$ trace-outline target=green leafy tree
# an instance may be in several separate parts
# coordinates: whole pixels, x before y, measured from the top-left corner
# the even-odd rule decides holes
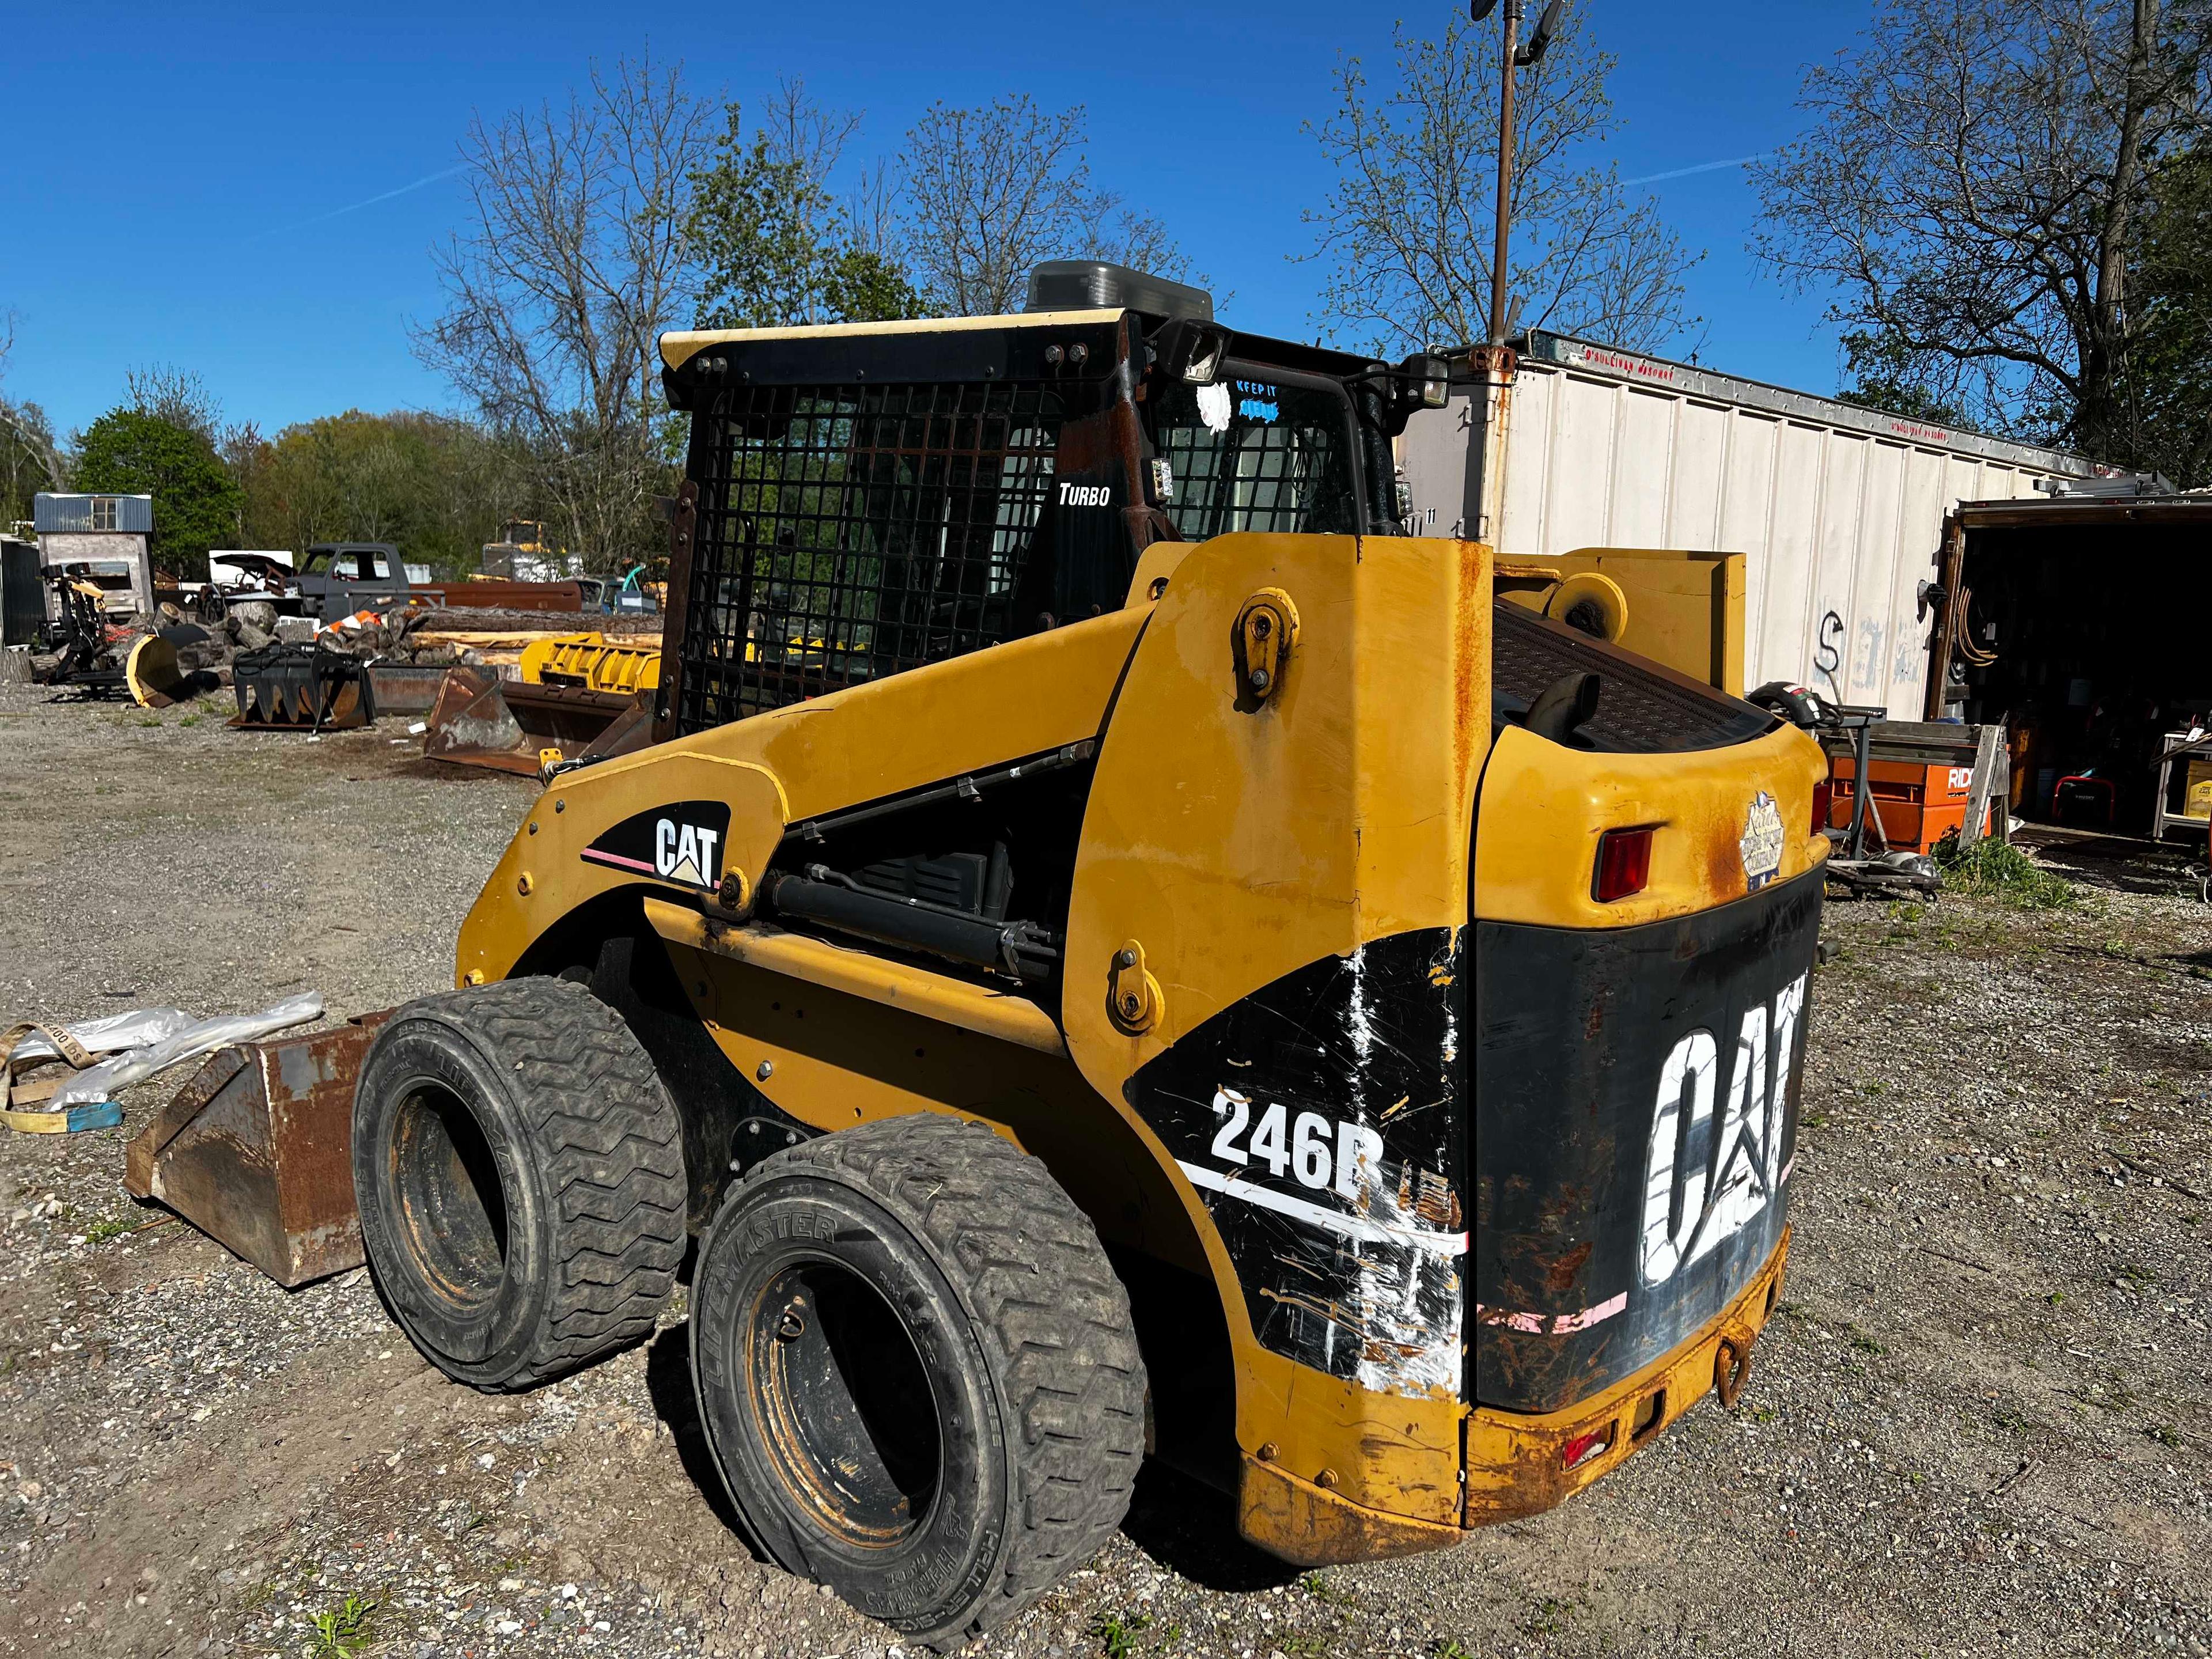
[[[183,573],[200,563],[210,547],[232,544],[238,531],[242,491],[204,436],[137,408],[119,407],[100,416],[81,436],[72,474],[73,487],[82,493],[151,495],[154,510],[153,551],[164,567]]]
[[[1788,283],[1832,297],[1830,318],[1874,343],[1887,378],[1986,428],[2065,441],[2106,459],[2127,447],[2123,385],[2144,313],[2132,290],[2143,225],[2157,203],[2160,158],[2187,149],[2209,119],[2206,67],[2212,9],[2206,0],[1879,0],[1857,44],[1807,72],[1800,101],[1810,121],[1806,134],[1753,170],[1765,211],[1753,248]]]
[[[407,412],[382,415],[352,410],[287,428],[274,439],[235,444],[230,462],[245,493],[242,536],[248,545],[301,550],[318,541],[351,539],[393,542],[406,557],[453,575],[478,569],[481,549],[506,518],[548,517],[532,483],[537,467],[520,441],[460,418]]]
[[[890,256],[854,245],[843,248],[833,263],[824,289],[825,305],[833,319],[853,322],[884,321],[926,315],[925,301],[902,264]]]
[[[2185,152],[2161,168],[2154,184],[2154,204],[2146,221],[2133,275],[2135,338],[2122,373],[2124,436],[2115,458],[2147,471],[2157,471],[2185,489],[2212,484],[2212,152],[2200,148]]]
[[[1841,401],[1934,426],[1951,427],[1960,424],[1962,418],[1956,406],[1935,394],[1914,373],[1914,356],[1908,343],[1893,333],[1857,330],[1843,337],[1849,383],[1837,393]]]
[[[859,124],[859,117],[826,111],[806,96],[801,82],[785,82],[762,123],[747,134],[740,106],[732,102],[710,165],[693,175],[694,196],[686,230],[700,272],[698,320],[702,326],[751,328],[885,319],[917,314],[921,300],[900,262],[864,231],[860,209],[840,206],[829,181]]]

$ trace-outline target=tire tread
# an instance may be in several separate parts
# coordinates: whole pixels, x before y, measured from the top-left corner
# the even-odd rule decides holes
[[[972,1638],[1003,1624],[1104,1545],[1125,1519],[1143,1453],[1146,1379],[1126,1293],[1091,1222],[1042,1164],[979,1121],[918,1113],[860,1126],[804,1142],[762,1162],[738,1191],[780,1175],[817,1173],[854,1184],[905,1221],[927,1242],[970,1310],[974,1328],[996,1354],[1006,1391],[1018,1529],[994,1594],[970,1614],[963,1633]]]
[[[498,1070],[514,1078],[527,1142],[520,1151],[545,1176],[556,1244],[545,1312],[521,1364],[495,1384],[502,1390],[522,1390],[577,1370],[650,1333],[672,1292],[686,1245],[687,1193],[680,1116],[645,1050],[617,1012],[582,985],[565,979],[526,977],[445,993],[407,1006],[398,1018],[428,1011],[465,1032]]]

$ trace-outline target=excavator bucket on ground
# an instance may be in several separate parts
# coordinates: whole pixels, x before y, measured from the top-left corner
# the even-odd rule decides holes
[[[466,666],[449,670],[427,723],[423,753],[428,758],[536,776],[553,750],[563,759],[627,752],[649,741],[650,703],[658,683],[658,647],[608,641],[593,633],[534,643],[524,651],[521,680],[503,680],[490,668]]]
[[[289,1289],[359,1265],[364,1259],[350,1162],[350,1120],[356,1074],[374,1030],[387,1018],[380,1012],[330,1030],[224,1048],[214,1053],[127,1149],[125,1187],[135,1198],[160,1201]]]
[[[232,665],[238,713],[228,724],[238,729],[339,731],[374,725],[376,712],[373,686],[360,660],[316,644],[276,642],[238,655]]]

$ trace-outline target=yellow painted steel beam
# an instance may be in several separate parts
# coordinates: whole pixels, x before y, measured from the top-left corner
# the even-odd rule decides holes
[[[665,901],[648,898],[642,902],[648,923],[667,942],[698,949],[1047,1054],[1063,1056],[1066,1050],[1059,1027],[1042,1008],[1023,998],[888,960],[863,950],[842,947],[817,939],[758,926],[726,926]]]

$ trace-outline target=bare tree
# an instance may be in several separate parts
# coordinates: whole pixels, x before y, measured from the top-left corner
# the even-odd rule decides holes
[[[1860,46],[1808,72],[1801,102],[1814,119],[1804,137],[1759,171],[1765,216],[1754,248],[1802,285],[1835,291],[1830,317],[1845,325],[1853,368],[1905,403],[1956,409],[1974,421],[2105,450],[2124,443],[2119,389],[2136,326],[2128,301],[2129,264],[2163,161],[2191,141],[2203,124],[2205,6],[2191,0],[1881,0]]]
[[[16,403],[0,394],[0,469],[8,502],[27,507],[29,496],[41,488],[57,493],[66,489],[68,465],[46,414],[35,403]],[[15,313],[0,311],[0,376],[4,376],[5,363],[15,340]]]
[[[204,438],[212,448],[222,449],[224,432],[220,404],[199,374],[168,364],[126,370],[126,393],[132,407]]]
[[[586,88],[564,103],[474,123],[464,144],[471,207],[467,227],[434,255],[447,301],[444,313],[415,336],[418,355],[449,376],[497,431],[514,434],[533,459],[539,487],[565,524],[569,543],[594,568],[606,568],[652,538],[651,499],[663,485],[666,467],[654,339],[690,297],[684,233],[692,177],[708,159],[715,106],[685,93],[679,68],[661,70],[643,58],[592,71]]]
[[[1439,40],[1395,33],[1396,73],[1387,87],[1371,87],[1360,59],[1345,59],[1336,72],[1339,110],[1324,123],[1307,125],[1337,176],[1322,206],[1304,216],[1318,234],[1314,258],[1327,261],[1321,320],[1384,354],[1487,338],[1496,195],[1500,60],[1493,31],[1455,22]],[[1508,279],[1522,325],[1597,337],[1632,349],[1652,349],[1686,328],[1682,276],[1696,261],[1662,221],[1654,198],[1632,198],[1596,153],[1619,125],[1604,88],[1615,59],[1596,48],[1570,10],[1542,60],[1521,74],[1516,114],[1516,168],[1511,193],[1514,257]]]
[[[993,314],[1020,308],[1032,268],[1048,258],[1097,257],[1180,279],[1188,266],[1164,226],[1153,216],[1126,210],[1118,194],[1093,189],[1086,155],[1086,114],[1082,106],[1050,114],[1025,94],[1007,95],[977,109],[933,104],[908,133],[903,164],[905,261],[934,309],[956,315]]]

